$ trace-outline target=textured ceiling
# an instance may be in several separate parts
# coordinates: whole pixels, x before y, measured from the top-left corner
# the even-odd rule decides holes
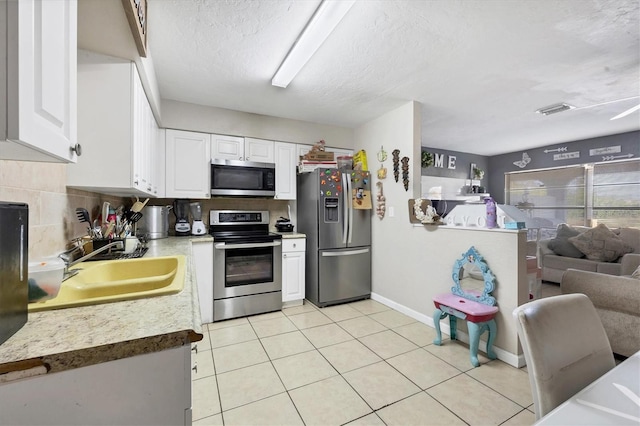
[[[270,79],[318,5],[318,0],[149,0],[149,40],[162,98],[280,117],[355,128],[411,100],[422,103],[422,145],[484,155],[493,155],[546,145],[640,129],[640,111],[613,122],[608,119],[640,102],[639,98],[596,107],[592,105],[640,95],[640,1],[610,0],[434,0],[426,1],[358,0],[328,39],[286,89],[271,86]],[[534,112],[537,108],[564,101],[581,108],[545,117]]]

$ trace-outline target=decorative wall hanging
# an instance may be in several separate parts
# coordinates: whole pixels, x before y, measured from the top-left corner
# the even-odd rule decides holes
[[[376,213],[380,220],[384,219],[386,208],[386,199],[383,193],[383,183],[379,181],[376,183],[377,189],[377,196]]]
[[[380,167],[378,170],[377,175],[378,179],[385,179],[387,175],[387,170],[384,166],[383,164],[387,159],[387,153],[384,149],[382,145],[380,150],[377,154],[377,158],[380,163]]]
[[[431,204],[431,200],[418,198],[418,199],[409,199],[409,217],[410,223],[421,223],[425,225],[442,225],[441,218]]]
[[[393,161],[394,177],[396,182],[398,182],[399,178],[399,158],[400,150],[396,149],[392,151]]]
[[[406,192],[407,190],[408,192],[409,184],[409,172],[408,168],[409,162],[409,157],[404,156],[401,161],[402,162],[403,180],[403,184]]]
[[[520,160],[512,163],[515,165],[519,167],[520,168],[525,168],[531,161],[531,159],[527,153],[528,152],[524,152],[522,155],[522,160]]]

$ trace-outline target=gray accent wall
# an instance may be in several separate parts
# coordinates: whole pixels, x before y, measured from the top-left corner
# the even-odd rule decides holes
[[[444,156],[443,163],[443,167],[430,166],[426,168],[421,168],[421,175],[426,176],[447,177],[449,178],[470,179],[470,166],[473,162],[478,167],[486,172],[482,183],[486,182],[489,171],[489,157],[473,154],[455,151],[451,151],[427,147],[422,147],[421,152],[425,151],[435,155],[436,154]],[[455,157],[455,169],[449,169],[448,164],[451,156]],[[420,164],[420,158],[417,163]]]
[[[487,173],[484,180],[496,202],[505,203],[505,173],[516,171],[522,171],[558,167],[581,164],[606,162],[640,157],[640,131],[630,132],[564,143],[560,143],[537,148],[489,157],[488,162]]]

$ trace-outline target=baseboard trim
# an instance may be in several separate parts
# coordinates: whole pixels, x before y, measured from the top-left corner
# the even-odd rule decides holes
[[[378,294],[371,292],[371,299],[381,303],[435,329],[433,318],[409,308],[396,302]],[[526,363],[524,359],[524,355],[519,355],[513,354],[494,345],[494,350],[498,359],[514,367],[519,368],[523,367]],[[457,339],[467,344],[469,343],[468,334],[458,330],[457,335]],[[450,327],[448,321],[443,321],[440,326],[442,332],[450,336]],[[479,347],[486,348],[486,340],[481,339]]]

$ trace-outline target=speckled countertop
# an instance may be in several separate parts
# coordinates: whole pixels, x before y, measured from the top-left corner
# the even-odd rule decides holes
[[[184,289],[178,294],[88,306],[29,313],[26,325],[0,346],[0,382],[46,372],[55,372],[165,349],[200,340],[202,331],[196,279],[192,274],[191,241],[211,240],[210,236],[196,237],[173,237],[149,241],[149,249],[145,257],[183,255],[187,257]]]

